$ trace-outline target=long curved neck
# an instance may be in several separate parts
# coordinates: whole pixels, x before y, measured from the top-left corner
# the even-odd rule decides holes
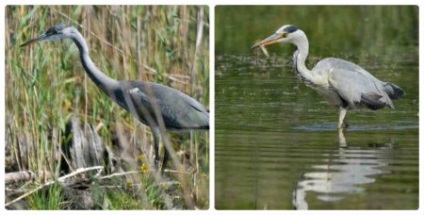
[[[305,34],[302,32],[303,33],[302,37],[298,37],[294,42],[294,43],[297,47],[297,51],[294,53],[293,58],[293,63],[294,63],[293,67],[296,74],[301,81],[308,83],[312,83],[313,78],[310,70],[306,68],[305,62],[308,55],[309,49],[309,45],[308,40]]]
[[[77,46],[79,50],[80,54],[80,58],[83,66],[85,70],[88,75],[97,86],[104,92],[108,94],[110,93],[110,92],[113,88],[118,86],[118,81],[115,80],[109,77],[99,70],[95,65],[91,59],[89,55],[89,50],[87,44],[84,39],[82,35],[78,32],[72,39]]]

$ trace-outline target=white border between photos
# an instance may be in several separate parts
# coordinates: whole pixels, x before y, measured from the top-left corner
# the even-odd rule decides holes
[[[402,214],[407,215],[424,214],[423,203],[422,188],[419,192],[419,202],[420,208],[417,210],[375,210],[371,211],[359,210],[340,211],[336,210],[306,211],[277,210],[265,211],[260,210],[256,211],[251,210],[235,211],[231,210],[219,211],[214,208],[215,199],[214,195],[215,161],[214,148],[215,150],[215,123],[214,119],[215,109],[215,73],[214,75],[215,63],[214,59],[215,51],[214,44],[215,22],[214,18],[216,5],[317,5],[340,5],[340,1],[331,0],[319,1],[291,0],[286,1],[270,0],[234,0],[230,1],[220,0],[153,0],[148,1],[134,0],[126,0],[118,2],[121,4],[152,4],[159,5],[163,4],[168,5],[180,4],[201,5],[208,5],[210,12],[210,98],[209,106],[211,119],[210,134],[210,206],[209,210],[192,211],[141,211],[137,210],[127,211],[60,211],[60,213],[69,214],[79,213],[84,214],[112,214],[116,213],[123,214],[211,214],[260,214],[264,213],[271,214],[314,214],[337,215],[342,214],[359,215],[377,215],[381,214],[394,215]],[[0,214],[57,214],[59,211],[13,211],[5,210],[4,171],[5,117],[5,51],[1,51],[0,58],[1,64],[0,83],[0,161],[1,175],[0,182]],[[344,2],[345,4],[364,5],[419,5],[419,24],[420,32],[419,36],[420,46],[423,39],[422,29],[424,28],[423,21],[423,0],[411,0],[395,1],[391,0],[381,1],[350,0]],[[58,5],[62,4],[69,5],[69,1],[58,0],[54,1],[48,0],[34,0],[30,2],[21,0],[4,0],[0,9],[0,29],[1,35],[5,35],[5,5],[35,4],[53,4]],[[421,145],[419,155],[420,168],[419,175],[419,187],[423,188],[423,148]],[[106,0],[101,1],[97,0],[92,0],[89,4],[98,4],[102,5],[111,4],[116,4],[116,1]],[[0,40],[0,50],[5,50],[5,40],[4,37]],[[76,5],[81,4],[85,4],[88,2],[81,0],[75,0],[71,2]],[[424,65],[421,56],[422,52],[420,47],[419,65]],[[423,96],[423,88],[420,84],[419,94]],[[419,75],[419,84],[422,83],[423,75]],[[422,141],[421,129],[419,130],[420,144]],[[420,113],[422,108],[422,103],[420,98]],[[422,121],[420,117],[419,125]],[[419,71],[422,72],[421,66]]]

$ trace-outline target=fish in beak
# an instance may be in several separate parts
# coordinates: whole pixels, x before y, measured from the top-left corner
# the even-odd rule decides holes
[[[262,40],[251,47],[252,49],[255,48],[260,47],[264,47],[271,44],[278,42],[279,39],[282,38],[282,34],[279,34],[275,33],[265,39]]]

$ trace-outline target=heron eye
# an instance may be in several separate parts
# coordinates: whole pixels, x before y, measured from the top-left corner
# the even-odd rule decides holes
[[[52,35],[57,33],[57,31],[53,29],[50,29],[46,31],[47,36],[48,35]]]
[[[289,33],[282,33],[281,36],[282,38],[286,38],[288,34]]]

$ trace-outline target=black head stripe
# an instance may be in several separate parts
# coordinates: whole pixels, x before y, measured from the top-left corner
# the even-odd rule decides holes
[[[298,30],[298,28],[296,26],[292,25],[289,26],[284,29],[284,30],[289,33],[292,33]]]
[[[60,31],[67,27],[67,25],[63,23],[59,23],[61,24],[58,24],[48,29],[46,32],[47,35],[57,34]]]

